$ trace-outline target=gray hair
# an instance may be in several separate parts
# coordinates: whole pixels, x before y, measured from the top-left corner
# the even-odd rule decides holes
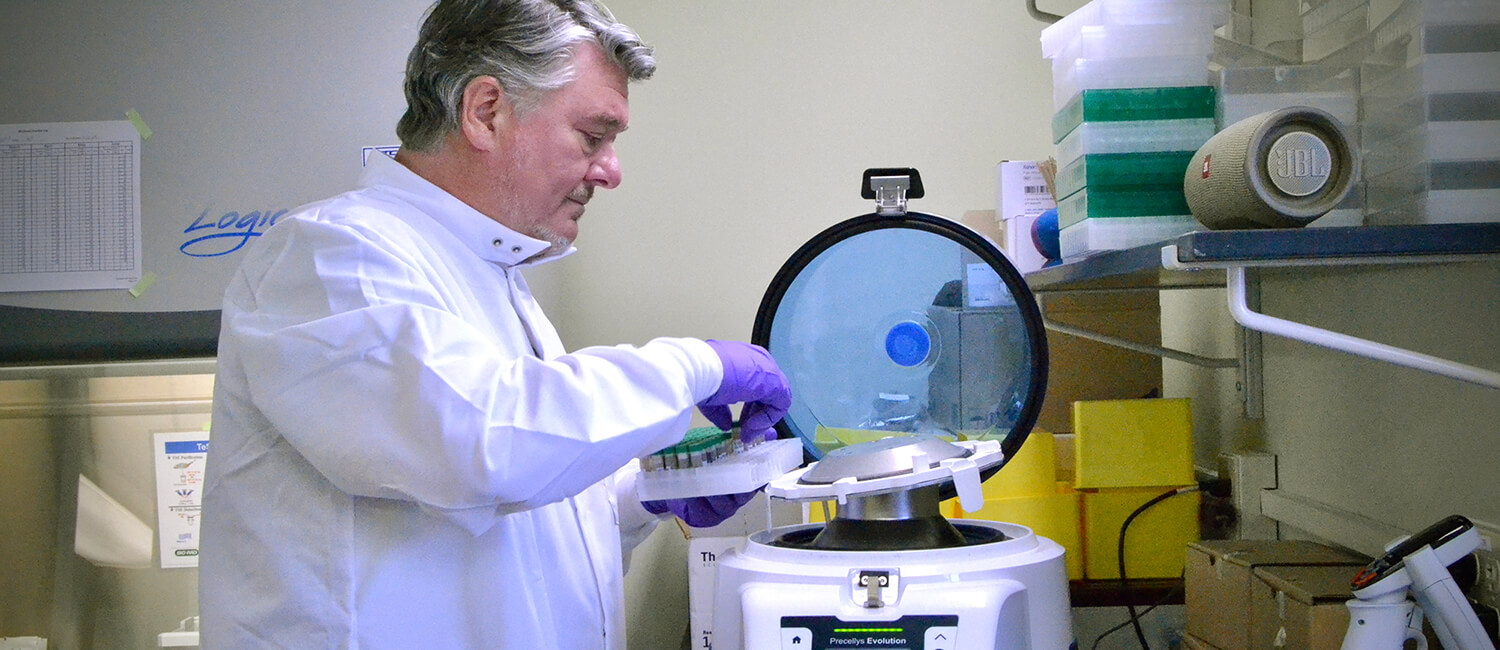
[[[653,53],[630,28],[616,21],[608,9],[596,0],[438,0],[429,10],[408,59],[404,89],[408,107],[395,129],[403,147],[418,151],[434,151],[448,134],[457,129],[464,88],[475,78],[492,75],[498,81],[521,116],[533,109],[548,92],[561,88],[573,79],[573,48],[583,42],[596,42],[606,55],[631,81],[646,80],[656,71]]]

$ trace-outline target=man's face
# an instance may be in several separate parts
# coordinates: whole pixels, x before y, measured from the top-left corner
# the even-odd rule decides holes
[[[620,183],[621,176],[614,148],[615,138],[628,124],[628,91],[625,73],[607,60],[596,45],[579,45],[575,55],[576,78],[563,88],[548,93],[537,106],[509,126],[501,152],[494,199],[497,203],[499,220],[514,230],[551,243],[555,252],[566,248],[578,236],[577,222],[596,188],[612,189]]]

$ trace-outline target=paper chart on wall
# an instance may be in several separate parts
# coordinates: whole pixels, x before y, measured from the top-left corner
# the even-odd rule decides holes
[[[118,121],[0,125],[0,292],[102,289],[128,289],[141,279],[140,133],[130,121]]]

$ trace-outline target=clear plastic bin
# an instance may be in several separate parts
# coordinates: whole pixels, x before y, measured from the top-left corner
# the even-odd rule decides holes
[[[1454,223],[1481,223],[1500,222],[1500,189],[1482,190],[1445,190],[1429,192],[1408,197],[1394,205],[1366,214],[1364,220],[1366,225],[1404,225]]]
[[[1468,25],[1500,22],[1500,3],[1493,0],[1408,0],[1371,30],[1374,36],[1372,46],[1378,50],[1405,40],[1417,28],[1423,26],[1454,25]]]
[[[1367,215],[1387,214],[1382,220],[1391,218],[1394,211],[1419,220],[1405,223],[1450,223],[1500,220],[1500,160],[1476,160],[1472,161],[1453,161],[1423,162],[1380,175],[1366,177],[1366,199]]]
[[[1161,189],[1182,190],[1185,172],[1196,151],[1159,152],[1084,155],[1058,172],[1054,180],[1058,195],[1065,198],[1084,188],[1095,190],[1114,189]]]
[[[1365,220],[1362,208],[1338,208],[1309,223],[1305,227],[1309,228],[1328,227],[1347,227],[1365,225]]]
[[[1443,25],[1421,24],[1399,31],[1382,28],[1372,34],[1370,50],[1363,63],[1371,69],[1365,80],[1373,81],[1383,78],[1388,72],[1414,66],[1426,55],[1480,53],[1500,51],[1500,17],[1493,22],[1487,22]]]
[[[1226,69],[1219,72],[1219,93],[1221,97],[1244,94],[1286,94],[1332,92],[1358,93],[1359,88],[1358,71],[1350,68],[1337,68],[1311,64],[1303,65]]]
[[[1363,125],[1364,133],[1372,142],[1398,138],[1429,122],[1489,122],[1500,121],[1500,91],[1475,93],[1446,93],[1395,97],[1373,96],[1366,97]],[[1475,133],[1479,137],[1486,137],[1485,133]],[[1475,127],[1481,132],[1486,128]]]
[[[1393,97],[1398,98],[1421,94],[1500,91],[1500,51],[1489,52],[1450,54],[1427,54],[1410,66],[1391,70],[1383,75],[1379,69],[1366,68],[1367,81],[1364,85],[1364,94],[1371,98]]]
[[[1181,185],[1173,189],[1097,189],[1086,187],[1059,201],[1057,206],[1059,228],[1065,228],[1089,219],[1147,218],[1191,214]]]
[[[1362,155],[1366,177],[1375,177],[1407,168],[1415,161],[1443,162],[1478,161],[1500,157],[1500,121],[1446,121],[1421,123],[1404,133],[1382,137],[1368,131]]]
[[[1500,189],[1500,151],[1491,159],[1450,161],[1423,161],[1392,173],[1374,177],[1366,177],[1371,192],[1389,190],[1414,194],[1421,191],[1438,190]]]
[[[1355,133],[1358,126],[1358,97],[1355,93],[1321,92],[1267,94],[1242,94],[1223,97],[1220,101],[1217,118],[1222,129],[1246,118],[1266,112],[1294,106],[1308,106],[1325,111],[1340,121],[1351,135]]]
[[[1060,168],[1067,167],[1083,155],[1177,151],[1196,151],[1216,133],[1215,121],[1212,117],[1180,120],[1154,120],[1084,123],[1076,128],[1057,144],[1055,157]]]
[[[1059,142],[1082,123],[1101,122],[1171,120],[1213,118],[1215,111],[1215,89],[1211,86],[1190,86],[1182,87],[1138,88],[1083,90],[1072,98],[1066,105],[1053,115],[1053,142]]]
[[[1093,0],[1042,30],[1040,37],[1043,57],[1050,59],[1058,57],[1062,51],[1085,27],[1127,25],[1176,25],[1183,29],[1211,31],[1227,22],[1230,11],[1229,0]]]
[[[1060,253],[1065,261],[1096,251],[1124,249],[1162,242],[1187,233],[1204,229],[1191,215],[1113,219],[1089,219],[1060,230],[1059,235]]]
[[[1315,20],[1310,20],[1308,15],[1304,15],[1303,61],[1318,61],[1361,41],[1368,32],[1368,2],[1360,2],[1343,8],[1344,14],[1333,16],[1314,16]]]
[[[1360,22],[1366,23],[1369,11],[1369,0],[1328,0],[1313,5],[1301,13],[1302,30],[1304,34],[1310,34],[1347,19],[1350,15],[1358,15]]]
[[[1302,63],[1301,46],[1302,33],[1300,25],[1287,25],[1286,22],[1267,17],[1258,18],[1232,11],[1228,24],[1216,31],[1216,39],[1213,61],[1223,68],[1249,68],[1282,65],[1297,65]]]
[[[1359,122],[1359,70],[1351,68],[1333,68],[1317,65],[1301,65],[1235,69],[1226,69],[1220,72],[1216,114],[1221,129],[1253,115],[1292,106],[1309,106],[1326,111],[1339,120],[1353,133]]]
[[[1096,59],[1202,55],[1206,57],[1212,54],[1214,49],[1214,32],[1208,29],[1184,29],[1179,24],[1159,25],[1102,25],[1086,26],[1061,48],[1057,55],[1048,59]]]
[[[1172,55],[1159,57],[1088,59],[1058,59],[1053,61],[1053,89],[1054,109],[1061,110],[1084,90],[1184,87],[1204,87],[1211,83],[1209,76],[1208,55]]]

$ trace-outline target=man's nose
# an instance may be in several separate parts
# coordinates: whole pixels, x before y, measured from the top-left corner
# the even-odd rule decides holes
[[[596,157],[591,163],[586,180],[596,186],[606,189],[614,189],[619,185],[622,179],[619,162],[613,147],[609,146]]]

